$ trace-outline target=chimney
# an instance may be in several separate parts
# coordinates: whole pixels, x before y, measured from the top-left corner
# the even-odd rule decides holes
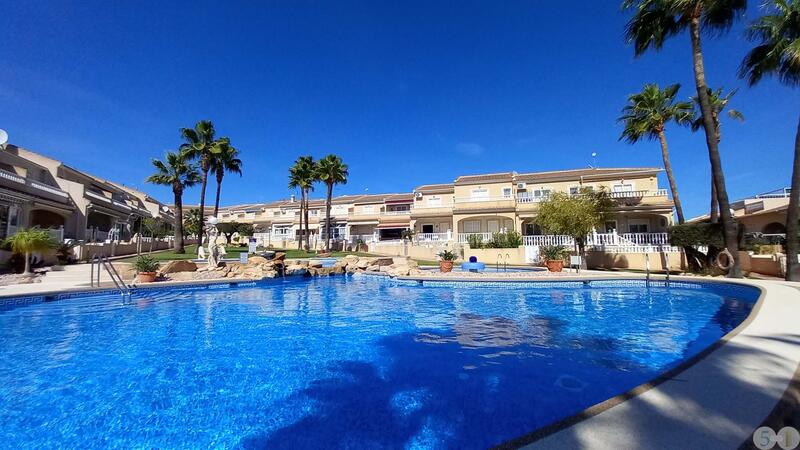
[[[293,193],[290,197],[290,202],[293,203],[294,203],[296,198],[294,194]]]

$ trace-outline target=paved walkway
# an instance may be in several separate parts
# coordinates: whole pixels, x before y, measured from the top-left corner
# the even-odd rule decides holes
[[[622,449],[645,448],[672,449],[734,449],[752,438],[753,431],[766,419],[783,395],[793,378],[800,375],[800,291],[782,282],[747,281],[766,290],[760,309],[727,342],[687,369],[676,374],[662,383],[631,398],[612,400],[583,415],[585,419],[536,441],[524,448],[531,449]]]

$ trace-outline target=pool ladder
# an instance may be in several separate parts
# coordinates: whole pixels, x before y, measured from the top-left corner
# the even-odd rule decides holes
[[[126,285],[124,281],[106,255],[95,255],[91,261],[90,284],[91,287],[100,287],[100,278],[103,268],[108,274],[115,286],[122,296],[129,297],[132,291],[130,287]],[[97,265],[97,269],[95,272],[95,265]]]
[[[496,271],[499,272],[500,265],[501,259],[503,262],[503,272],[507,272],[508,259],[510,258],[510,254],[507,253],[504,258],[502,254],[498,254],[496,262]]]

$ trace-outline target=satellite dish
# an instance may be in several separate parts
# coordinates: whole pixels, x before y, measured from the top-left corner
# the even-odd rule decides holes
[[[0,129],[0,145],[5,145],[8,141],[8,133],[4,130]]]

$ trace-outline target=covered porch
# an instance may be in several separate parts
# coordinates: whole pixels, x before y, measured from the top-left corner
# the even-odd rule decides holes
[[[458,242],[463,243],[467,243],[470,236],[480,236],[483,241],[489,241],[495,233],[517,230],[517,219],[515,215],[511,213],[507,214],[503,214],[458,216],[453,216],[456,221],[456,228],[458,235]]]

